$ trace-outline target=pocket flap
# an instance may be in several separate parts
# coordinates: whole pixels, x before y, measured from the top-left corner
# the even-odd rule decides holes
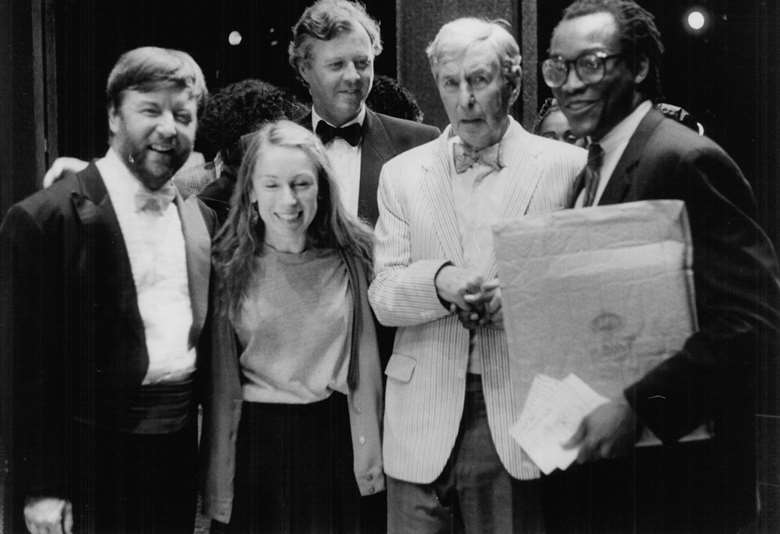
[[[415,359],[406,355],[397,353],[393,353],[386,367],[385,373],[386,375],[402,382],[409,382],[412,376],[416,363]]]

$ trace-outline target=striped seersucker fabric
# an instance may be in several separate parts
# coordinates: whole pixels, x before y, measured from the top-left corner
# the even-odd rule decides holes
[[[447,138],[451,135],[448,127],[440,138],[401,154],[385,164],[381,173],[378,197],[379,219],[376,228],[376,277],[369,290],[370,301],[380,323],[398,327],[392,356],[385,371],[388,377],[385,406],[383,455],[386,473],[395,478],[417,483],[430,483],[441,473],[455,443],[463,407],[469,352],[469,333],[438,299],[434,283],[435,274],[445,264],[463,265],[463,254],[453,202]],[[510,173],[501,216],[509,217],[564,208],[574,179],[585,163],[585,150],[530,134],[513,120],[502,142],[503,173]],[[510,387],[508,350],[504,330],[483,329],[477,338],[481,344],[483,385],[491,431],[499,456],[508,472],[515,478],[528,479],[539,477],[538,470],[509,435],[509,427],[518,419],[523,402]],[[494,258],[490,268],[490,278],[497,274]]]

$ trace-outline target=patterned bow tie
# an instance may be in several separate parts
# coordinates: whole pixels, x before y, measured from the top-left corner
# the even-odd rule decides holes
[[[144,188],[140,188],[135,195],[135,204],[137,212],[143,211],[147,211],[160,214],[163,214],[167,208],[176,196],[176,190],[174,185],[170,181],[156,191],[150,191]]]
[[[352,146],[357,146],[360,142],[362,135],[362,126],[358,122],[345,127],[334,127],[321,119],[316,126],[315,132],[324,144],[326,144],[336,137],[342,138]]]
[[[500,156],[500,148],[499,143],[490,146],[480,150],[474,150],[459,142],[453,143],[454,151],[454,162],[456,171],[459,175],[478,163],[481,163],[496,170],[501,170],[503,167]]]

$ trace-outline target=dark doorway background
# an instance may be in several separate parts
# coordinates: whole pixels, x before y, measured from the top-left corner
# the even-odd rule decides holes
[[[310,0],[288,0],[283,2],[251,1],[168,0],[164,2],[145,0],[122,4],[92,0],[58,0],[54,5],[55,10],[59,154],[87,158],[101,155],[105,149],[106,121],[103,88],[111,67],[122,52],[137,46],[152,45],[187,50],[202,67],[210,91],[215,91],[228,84],[246,78],[259,78],[291,90],[305,101],[309,95],[296,79],[287,59],[287,48],[290,38],[290,29]],[[369,12],[381,21],[385,51],[376,60],[376,73],[395,76],[395,3],[377,0],[365,2]],[[237,46],[230,46],[227,36],[234,30],[240,32],[243,41]]]

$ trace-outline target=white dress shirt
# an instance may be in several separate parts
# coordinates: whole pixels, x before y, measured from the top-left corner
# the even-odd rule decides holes
[[[338,184],[344,208],[352,215],[357,216],[359,199],[361,155],[362,140],[358,145],[353,146],[343,139],[336,137],[325,145],[326,152],[330,161],[336,183]],[[362,106],[361,110],[355,118],[339,126],[343,128],[355,123],[363,124],[366,114],[366,107]],[[316,131],[316,125],[323,119],[312,107],[312,131]]]
[[[462,142],[457,135],[449,139],[449,163],[453,194],[454,205],[466,267],[480,273],[487,282],[488,270],[495,261],[494,243],[491,227],[499,219],[511,176],[503,165],[502,154],[511,144],[519,126],[511,117],[509,126],[498,144],[498,161],[502,169],[498,170],[479,161],[462,173],[456,173],[453,154],[454,144]],[[476,338],[472,335],[468,372],[477,374],[481,373],[481,356]],[[490,146],[482,150],[491,150]]]
[[[193,320],[188,283],[185,246],[180,219],[175,203],[171,202],[164,212],[136,211],[135,194],[146,187],[129,169],[113,149],[109,149],[105,156],[97,161],[96,165],[103,179],[118,220],[127,251],[137,294],[137,304],[143,323],[149,363],[143,384],[177,381],[189,376],[195,369],[195,349],[188,346],[188,339]]]
[[[597,205],[606,187],[608,182],[629,142],[641,121],[652,108],[652,104],[649,100],[645,100],[600,140],[593,140],[601,145],[604,155],[599,175],[599,181],[593,205]],[[584,188],[575,202],[575,207],[582,207],[584,202]]]

